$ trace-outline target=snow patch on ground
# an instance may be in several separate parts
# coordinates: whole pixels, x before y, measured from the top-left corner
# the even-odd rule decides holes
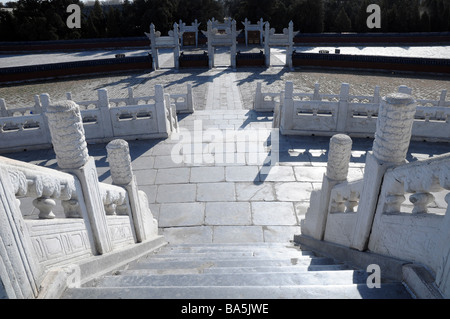
[[[403,57],[439,58],[450,58],[450,46],[412,46],[390,47],[347,47],[331,46],[329,47],[293,47],[297,52],[308,53],[319,53],[319,50],[329,50],[329,52],[334,54],[335,49],[339,49],[341,54],[358,55],[390,56]]]

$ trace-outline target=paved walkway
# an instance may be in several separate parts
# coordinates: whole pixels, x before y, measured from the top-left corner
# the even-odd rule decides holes
[[[236,84],[236,77],[234,73],[228,72],[224,69],[220,70],[219,68],[215,73],[211,74],[213,81],[208,84],[208,91],[205,110],[242,110],[243,108],[239,90]]]

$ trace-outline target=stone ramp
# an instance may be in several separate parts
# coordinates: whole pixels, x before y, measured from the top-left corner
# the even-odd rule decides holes
[[[368,299],[372,298],[381,299],[406,299],[411,297],[400,282],[382,282],[381,288],[368,288],[366,282],[368,274],[364,271],[352,269],[346,265],[323,256],[316,256],[313,252],[300,250],[299,247],[286,243],[243,243],[241,244],[170,244],[114,273],[97,279],[79,288],[68,288],[61,298],[68,299],[135,298],[154,299],[166,298],[175,299],[236,299],[240,298],[251,299],[278,299],[283,298],[296,299],[335,298]]]

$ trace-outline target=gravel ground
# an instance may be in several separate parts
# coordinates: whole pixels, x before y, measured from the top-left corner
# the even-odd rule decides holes
[[[269,68],[258,72],[256,69],[252,70],[243,70],[236,73],[236,75],[242,98],[246,107],[251,107],[251,102],[253,98],[257,81],[262,81],[262,92],[278,92],[283,89],[286,81],[292,81],[294,84],[294,92],[313,92],[315,83],[320,83],[321,92],[327,94],[339,94],[341,83],[350,83],[350,94],[359,95],[372,95],[376,85],[380,86],[380,93],[382,96],[396,91],[400,85],[405,85],[413,89],[413,94],[416,99],[427,99],[438,100],[442,90],[446,90],[450,93],[450,77],[440,77],[378,73],[338,71],[298,70],[290,72],[285,68]]]
[[[153,72],[145,71],[105,75],[92,75],[83,77],[47,80],[34,82],[0,85],[0,98],[4,98],[9,108],[21,107],[34,104],[34,95],[48,93],[53,100],[64,99],[66,92],[71,92],[75,101],[96,99],[96,90],[103,88],[108,89],[110,98],[126,97],[128,87],[133,87],[135,91],[135,96],[152,95],[156,84],[162,84],[168,93],[186,92],[186,83],[192,83],[196,102],[196,108],[200,110],[205,108],[206,97],[208,86],[217,74],[217,70],[197,69],[184,69],[177,71],[169,67],[174,64],[168,53],[164,53],[159,60],[163,62],[162,69]],[[418,99],[438,99],[442,90],[450,91],[450,76],[417,75],[411,74],[397,74],[354,71],[305,69],[292,71],[282,67],[273,67],[269,68],[247,68],[234,71],[225,67],[222,72],[235,72],[236,82],[239,88],[244,108],[251,109],[257,81],[262,81],[262,92],[278,92],[282,90],[286,81],[293,81],[295,92],[313,92],[315,82],[321,84],[321,93],[329,93],[338,94],[342,82],[350,83],[350,93],[360,95],[371,95],[376,85],[380,86],[382,95],[396,91],[399,85],[406,85],[412,88],[414,97]],[[216,55],[217,65],[226,65],[229,61],[229,54],[225,51],[218,51]],[[272,57],[272,63],[278,64],[279,52],[275,51]]]

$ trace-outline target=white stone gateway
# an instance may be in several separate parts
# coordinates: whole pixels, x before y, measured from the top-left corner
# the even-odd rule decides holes
[[[183,37],[184,33],[194,33],[195,35],[195,47],[198,47],[198,32],[200,24],[196,18],[194,21],[195,22],[192,22],[190,26],[186,25],[186,23],[182,22],[182,20],[179,21],[179,34],[181,41],[181,47],[185,46],[184,45]]]
[[[209,68],[215,68],[214,59],[214,51],[216,46],[229,46],[231,50],[230,53],[230,64],[233,69],[237,68],[236,67],[236,48],[237,36],[242,30],[236,31],[236,21],[227,19],[222,25],[218,23],[214,20],[209,20],[207,24],[207,31],[202,31],[205,36],[207,36],[208,51],[209,63]],[[218,32],[223,28],[224,32]]]
[[[264,51],[265,57],[266,67],[270,67],[270,46],[277,46],[286,47],[286,65],[289,69],[293,69],[292,55],[294,42],[293,41],[294,37],[294,33],[293,28],[294,26],[292,21],[290,21],[288,27],[283,29],[283,33],[279,34],[275,33],[275,29],[270,27],[270,23],[265,21],[264,42]]]
[[[255,24],[251,24],[251,22],[246,18],[245,17],[245,21],[241,22],[244,26],[245,38],[245,43],[247,47],[248,45],[248,32],[251,31],[258,31],[259,33],[259,44],[262,45],[263,43],[264,31],[264,27],[265,23],[262,18]]]
[[[179,28],[177,23],[174,23],[173,30],[169,30],[168,36],[161,36],[161,31],[155,31],[155,27],[153,23],[150,26],[150,33],[144,33],[150,39],[151,53],[152,51],[153,69],[155,70],[160,68],[159,61],[158,53],[158,49],[163,48],[173,48],[174,50],[173,57],[174,55],[174,63],[175,69],[179,69],[180,43]]]

